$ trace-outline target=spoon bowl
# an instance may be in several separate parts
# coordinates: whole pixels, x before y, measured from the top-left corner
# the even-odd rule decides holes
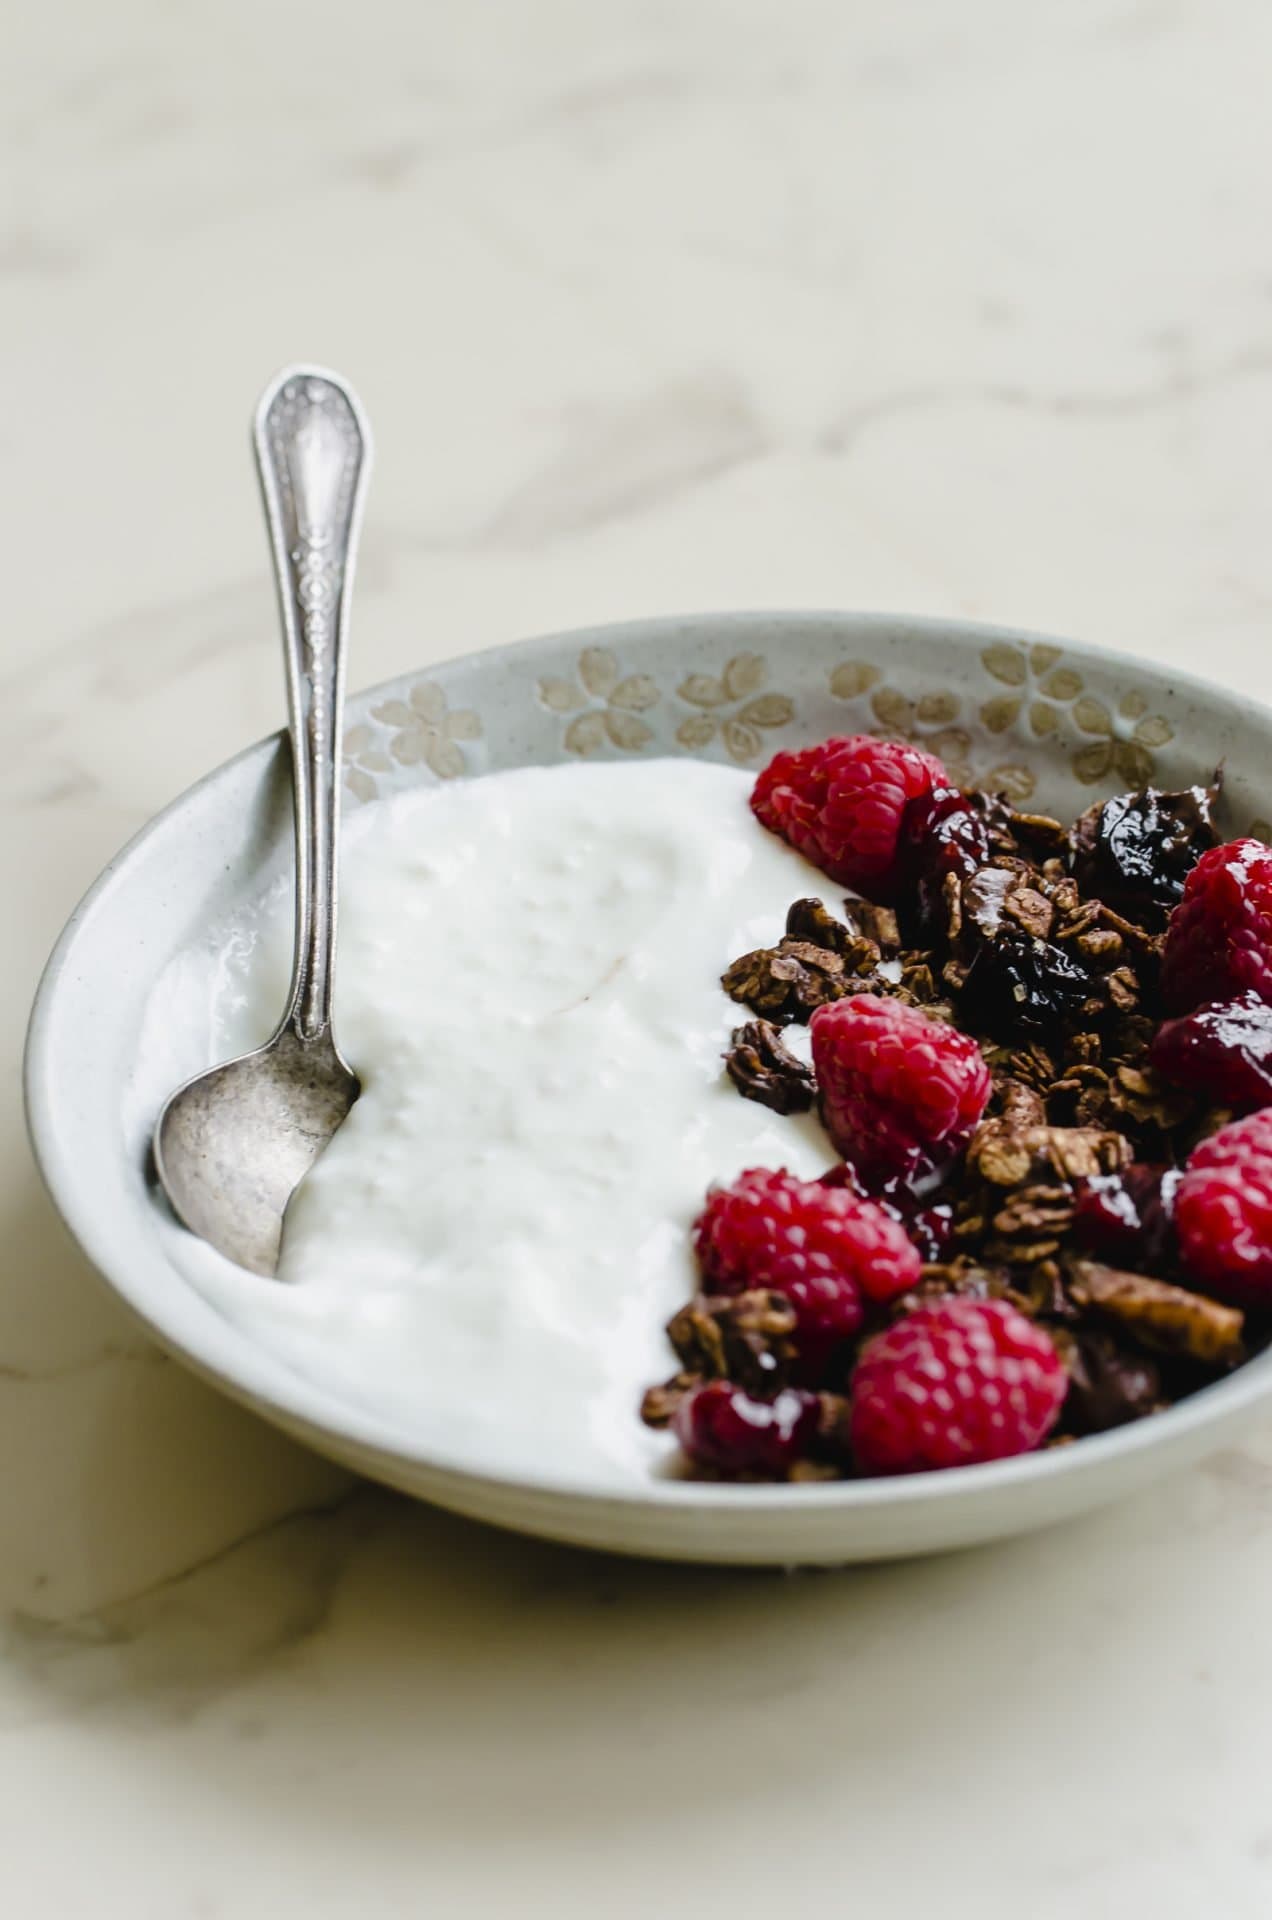
[[[360,1082],[329,1039],[305,1043],[288,1027],[264,1047],[198,1076],[172,1096],[161,1116],[154,1143],[155,1167],[173,1208],[187,1227],[239,1265],[267,1277],[277,1272],[284,1214],[291,1196],[346,1117],[361,1091]]]

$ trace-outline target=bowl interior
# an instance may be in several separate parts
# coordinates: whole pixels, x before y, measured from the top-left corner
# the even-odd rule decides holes
[[[173,1257],[179,1229],[157,1202],[148,1174],[149,1137],[162,1094],[208,1062],[189,1034],[139,1071],[141,1020],[155,982],[174,957],[288,871],[292,849],[287,743],[278,736],[250,749],[174,802],[112,864],[76,913],[53,956],[33,1014],[26,1078],[33,1140],[54,1200],[93,1262],[160,1339],[206,1375],[314,1443],[391,1481],[511,1523],[636,1550],[731,1558],[848,1557],[858,1551],[904,1551],[1001,1530],[1083,1504],[1102,1472],[1110,1490],[1149,1454],[1196,1450],[1272,1382],[1272,1355],[1159,1419],[1047,1456],[912,1481],[793,1489],[719,1489],[658,1480],[636,1494],[535,1481],[492,1489],[459,1460],[422,1455],[410,1437],[340,1405],[255,1346],[192,1286]],[[1070,816],[1106,793],[1146,782],[1188,785],[1224,766],[1223,830],[1266,836],[1272,715],[1222,692],[1139,661],[1025,634],[955,622],[850,614],[729,614],[651,621],[525,642],[416,673],[350,699],[344,746],[345,804],[357,808],[408,785],[478,776],[489,769],[599,757],[689,755],[756,768],[776,750],[855,730],[909,738],[939,754],[957,781],[1003,788],[1016,803]],[[932,1514],[963,1502],[968,1518],[933,1529]],[[571,1518],[580,1501],[598,1510],[591,1521]],[[679,1514],[660,1531],[654,1508]]]

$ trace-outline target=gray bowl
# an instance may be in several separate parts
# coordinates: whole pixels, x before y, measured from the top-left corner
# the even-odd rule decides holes
[[[91,1261],[163,1346],[237,1399],[333,1458],[413,1494],[491,1522],[576,1543],[659,1557],[742,1563],[841,1562],[962,1546],[1057,1520],[1127,1492],[1223,1443],[1272,1389],[1272,1352],[1161,1416],[1060,1450],[982,1467],[894,1480],[787,1487],[702,1485],[667,1479],[609,1491],[591,1477],[498,1479],[342,1403],[251,1342],[189,1283],[176,1256],[181,1230],[158,1203],[147,1170],[147,1143],[162,1092],[136,1076],[142,1014],[154,983],[170,960],[286,870],[291,856],[288,751],[279,735],[231,760],[166,809],[113,861],[72,917],[49,963],[32,1014],[26,1065],[28,1116],[36,1153],[54,1202]],[[1272,713],[1198,680],[1076,644],[963,622],[848,613],[741,613],[659,619],[527,641],[403,677],[352,699],[345,743],[346,800],[356,807],[407,785],[574,758],[683,754],[756,768],[778,748],[863,729],[930,745],[961,780],[993,785],[1067,817],[1101,794],[1147,780],[1184,785],[1226,766],[1225,831],[1268,835]],[[174,1036],[169,1085],[208,1063],[195,1040]]]

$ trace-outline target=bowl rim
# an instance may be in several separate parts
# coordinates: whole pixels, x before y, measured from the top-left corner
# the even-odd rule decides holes
[[[288,1429],[445,1478],[450,1483],[630,1510],[654,1507],[701,1513],[726,1511],[757,1518],[801,1511],[839,1514],[993,1496],[1041,1480],[1071,1480],[1228,1421],[1272,1392],[1272,1349],[1160,1414],[1061,1447],[990,1463],[891,1477],[826,1482],[728,1485],[654,1476],[639,1484],[606,1484],[527,1469],[512,1473],[475,1465],[470,1457],[415,1440],[291,1370],[235,1326],[244,1361],[234,1372],[197,1351],[169,1323],[160,1289],[137,1279],[113,1249],[108,1215],[93,1207],[73,1157],[64,1152],[50,1068],[61,981],[95,915],[150,841],[171,828],[188,808],[235,769],[285,749],[287,733],[282,728],[231,755],[168,802],[125,842],[74,907],[41,973],[27,1029],[22,1071],[26,1124],[34,1158],[51,1204],[98,1276],[160,1346],[233,1399]],[[1272,707],[1192,673],[1098,644],[1006,624],[888,609],[750,608],[655,615],[544,632],[401,671],[350,696],[366,702],[420,676],[443,675],[481,662],[485,672],[552,646],[649,643],[660,637],[763,627],[869,629],[895,625],[963,650],[998,642],[1055,647],[1113,670],[1154,671],[1213,710],[1262,720],[1272,732]]]

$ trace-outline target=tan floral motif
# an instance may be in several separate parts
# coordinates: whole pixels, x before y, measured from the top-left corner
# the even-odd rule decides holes
[[[740,763],[752,761],[763,748],[762,731],[787,726],[794,717],[794,703],[784,694],[763,691],[768,677],[768,665],[760,655],[742,654],[730,658],[719,677],[699,673],[689,675],[677,688],[677,697],[697,710],[681,722],[676,731],[676,739],[687,751],[701,751],[719,736],[731,758]]]
[[[345,783],[357,799],[365,801],[375,799],[378,789],[376,776],[391,771],[395,763],[402,766],[426,765],[439,779],[451,779],[465,772],[466,762],[461,743],[480,739],[483,727],[479,716],[470,709],[448,710],[446,695],[437,683],[423,680],[411,687],[407,699],[389,699],[372,709],[372,718],[389,733],[383,747],[372,728],[364,723],[350,728],[344,737]]]
[[[579,657],[577,682],[553,676],[542,677],[537,684],[538,699],[550,712],[570,717],[564,736],[564,746],[571,752],[585,757],[600,750],[608,742],[622,751],[637,752],[651,744],[655,734],[640,715],[657,704],[660,697],[655,681],[645,674],[624,675],[616,656],[605,648],[586,648]]]
[[[866,710],[862,720],[866,730],[878,737],[908,741],[938,755],[958,785],[973,784],[971,764],[972,738],[966,727],[956,724],[962,715],[962,696],[947,690],[934,691],[912,698],[885,684],[879,667],[859,660],[839,663],[829,674],[831,695],[846,702],[866,701]],[[1021,769],[998,769],[1013,775]]]
[[[392,761],[378,744],[374,730],[363,722],[348,728],[343,739],[344,783],[355,799],[363,802],[375,799],[378,792],[377,775],[391,771]]]
[[[1062,663],[1062,650],[1052,645],[1023,646],[1001,641],[984,649],[980,657],[987,672],[1006,690],[981,703],[978,717],[991,734],[1002,734],[1022,722],[1037,740],[1063,731],[1078,738],[1068,757],[1074,776],[1085,785],[1094,785],[1114,772],[1129,785],[1140,786],[1152,778],[1156,769],[1155,751],[1174,738],[1174,728],[1163,715],[1149,713],[1146,696],[1134,688],[1122,697],[1114,712],[1105,702],[1086,691],[1081,673]]]

